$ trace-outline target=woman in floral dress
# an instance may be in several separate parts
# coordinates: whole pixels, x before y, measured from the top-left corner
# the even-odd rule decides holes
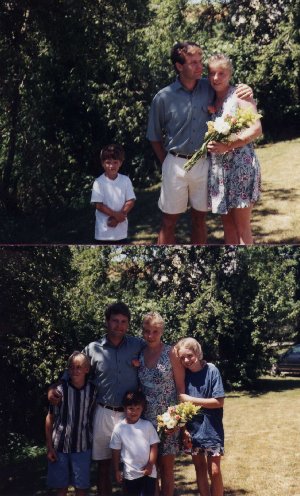
[[[140,366],[138,372],[139,379],[142,390],[146,396],[147,402],[147,406],[143,416],[157,428],[157,415],[164,413],[170,405],[175,405],[178,401],[178,395],[185,392],[184,377],[184,368],[181,364],[172,346],[163,343],[161,340],[164,329],[164,322],[159,313],[151,312],[144,316],[142,327],[143,327],[143,337],[147,344],[143,350],[140,357]],[[164,441],[159,444],[159,451],[158,464],[161,480],[161,492],[163,496],[173,496],[174,490],[174,459],[179,450],[178,432],[167,436]]]
[[[259,119],[253,125],[237,134],[232,141],[225,143],[211,141],[208,146],[208,150],[211,154],[211,162],[208,179],[209,183],[209,206],[213,213],[221,214],[223,224],[225,244],[252,244],[253,240],[251,228],[251,216],[253,205],[260,198],[261,183],[260,166],[253,147],[252,141],[263,133]],[[232,67],[230,59],[224,54],[212,55],[208,62],[209,80],[216,94],[213,110],[212,119],[228,114],[234,115],[238,107],[251,108],[256,112],[255,102],[244,101],[236,97],[235,88],[229,84],[232,74]]]

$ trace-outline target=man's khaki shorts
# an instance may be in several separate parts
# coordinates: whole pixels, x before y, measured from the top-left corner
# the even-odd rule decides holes
[[[93,435],[92,458],[94,460],[101,460],[110,459],[112,456],[111,448],[109,446],[113,429],[115,425],[121,421],[124,417],[124,413],[120,412],[116,412],[103,407],[99,405],[97,405],[94,416],[93,429]]]
[[[168,153],[162,165],[162,180],[161,191],[158,205],[161,211],[168,214],[179,214],[185,212],[188,206],[198,211],[206,212],[208,209],[208,174],[209,160],[205,158],[201,158],[189,172],[184,171],[184,166],[187,160],[183,158],[176,157]]]

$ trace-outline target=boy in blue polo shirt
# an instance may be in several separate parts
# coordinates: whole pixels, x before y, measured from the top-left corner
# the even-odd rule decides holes
[[[57,388],[61,395],[61,400],[58,406],[50,405],[45,424],[48,467],[47,483],[49,487],[57,489],[57,496],[63,496],[67,494],[69,485],[75,486],[75,496],[85,496],[90,485],[91,444],[92,438],[92,419],[95,387],[87,378],[90,368],[89,358],[83,353],[76,351],[69,358],[68,363],[69,379],[61,383]]]

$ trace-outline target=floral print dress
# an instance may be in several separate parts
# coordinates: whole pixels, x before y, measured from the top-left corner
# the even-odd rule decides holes
[[[243,147],[224,154],[211,154],[208,176],[208,207],[213,213],[226,214],[233,208],[243,208],[248,207],[259,199],[261,191],[261,179],[260,166],[252,144],[251,143]],[[216,117],[226,114],[234,115],[238,107],[238,101],[235,95],[235,88],[231,86],[222,106],[212,117],[213,121]]]
[[[151,422],[157,428],[157,416],[165,412],[169,406],[177,404],[177,395],[172,366],[169,356],[170,351],[172,347],[165,344],[156,366],[152,368],[148,368],[145,363],[143,351],[140,356],[140,366],[138,370],[138,374],[141,388],[145,395],[147,400],[147,407],[142,416]],[[166,437],[159,445],[159,455],[176,454],[179,450],[179,434],[175,433]]]

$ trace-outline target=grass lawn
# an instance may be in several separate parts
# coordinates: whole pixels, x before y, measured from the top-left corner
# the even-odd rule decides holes
[[[300,170],[299,166],[300,148],[300,138],[259,147],[257,151],[261,163],[263,192],[262,197],[254,209],[253,216],[253,231],[256,244],[300,244]],[[0,210],[0,244],[22,243],[37,244],[49,243],[64,244],[93,244],[94,222],[94,212],[87,197],[85,207],[53,213],[49,212],[46,223],[33,216],[16,216]],[[137,202],[129,218],[129,231],[130,239],[133,244],[152,244],[156,243],[161,217],[157,204],[160,186],[159,184],[151,188],[142,190],[136,190]],[[216,215],[208,214],[207,222],[208,226],[208,243],[213,244],[222,244],[223,236],[220,218]],[[178,243],[189,244],[190,240],[190,217],[188,212],[181,217],[177,227],[177,235]]]
[[[262,183],[263,191],[261,200],[254,209],[253,224],[253,229],[255,237],[257,243],[283,243],[287,244],[300,243],[300,170],[299,166],[300,154],[300,138],[292,141],[282,142],[258,148],[257,152],[262,166]]]
[[[222,462],[225,491],[225,496],[300,496],[300,452],[299,448],[300,432],[300,377],[283,377],[277,378],[265,377],[258,381],[257,389],[253,392],[228,394],[225,402],[224,417],[226,454]],[[46,460],[43,456],[2,470],[0,481],[0,494],[4,496],[45,496],[49,494],[45,489]],[[175,496],[190,496],[197,495],[194,470],[190,457],[184,455],[177,458],[175,473],[177,490]],[[120,489],[114,487],[114,496],[121,495]],[[95,489],[94,485],[90,494],[95,495]]]

